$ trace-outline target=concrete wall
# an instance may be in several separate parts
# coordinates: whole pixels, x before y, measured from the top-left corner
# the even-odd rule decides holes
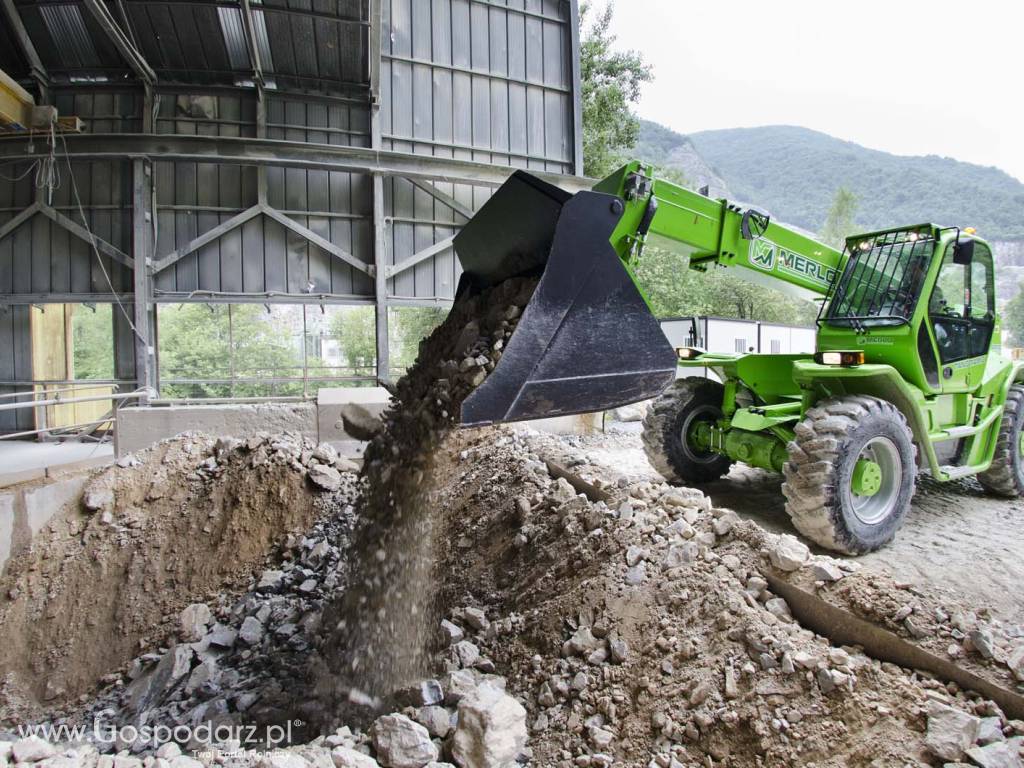
[[[316,405],[312,403],[261,403],[257,404],[201,405],[138,408],[124,408],[118,411],[115,435],[115,450],[118,457],[143,449],[159,441],[184,432],[200,432],[213,436],[247,437],[262,432],[297,432],[312,440],[318,440]]]
[[[35,536],[51,517],[70,503],[78,504],[83,490],[91,472],[85,471],[79,473],[39,483],[23,484],[0,491],[0,572],[2,572],[9,558],[27,548]]]

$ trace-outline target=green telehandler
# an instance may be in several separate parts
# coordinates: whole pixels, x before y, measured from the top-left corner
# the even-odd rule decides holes
[[[1001,356],[992,248],[970,229],[920,224],[850,236],[842,253],[775,222],[756,209],[708,197],[654,177],[651,167],[634,161],[586,191],[572,195],[520,170],[508,179],[454,239],[463,270],[459,298],[514,276],[536,275],[540,281],[496,369],[462,405],[462,425],[477,425],[594,411],[655,397],[644,424],[643,443],[651,464],[670,482],[699,484],[723,477],[735,461],[784,474],[785,505],[797,530],[824,547],[853,554],[875,550],[892,539],[908,511],[920,467],[942,482],[974,475],[989,492],[1012,499],[1024,493],[1024,365]],[[646,245],[672,250],[694,270],[735,267],[742,277],[821,303],[815,354],[712,354],[696,348],[672,349],[635,282],[634,269]],[[679,367],[711,370],[717,377],[677,377]]]

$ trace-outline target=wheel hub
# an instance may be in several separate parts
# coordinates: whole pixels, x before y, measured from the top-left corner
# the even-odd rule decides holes
[[[903,465],[898,448],[890,438],[879,435],[869,440],[864,446],[854,467],[850,481],[851,502],[854,515],[865,525],[876,525],[886,519],[897,505],[902,484]]]
[[[869,497],[876,495],[882,487],[882,481],[883,477],[881,467],[875,462],[861,457],[856,463],[851,481],[851,490],[855,495]]]

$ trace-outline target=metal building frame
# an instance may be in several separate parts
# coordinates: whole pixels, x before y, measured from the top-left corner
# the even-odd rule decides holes
[[[243,0],[199,0],[185,5],[238,14],[244,38],[249,82],[189,84],[166,79],[160,66],[147,60],[128,22],[129,11],[147,0],[108,3],[104,0],[43,0],[38,6],[73,8],[87,18],[89,28],[102,30],[102,42],[95,42],[96,56],[125,70],[123,79],[94,81],[49,73],[19,10],[33,4],[25,0],[0,0],[0,15],[17,41],[26,83],[33,83],[39,103],[53,103],[55,89],[90,94],[131,88],[141,92],[141,108],[132,116],[113,117],[117,121],[139,120],[139,131],[68,134],[59,139],[69,162],[126,163],[130,169],[130,247],[126,249],[84,228],[37,192],[32,203],[0,224],[0,241],[39,215],[131,272],[131,282],[112,292],[20,291],[0,294],[0,307],[113,300],[131,306],[134,384],[149,390],[158,381],[155,356],[155,305],[167,302],[245,303],[372,304],[376,309],[377,378],[389,378],[388,311],[391,307],[433,305],[450,301],[451,294],[399,296],[389,289],[389,281],[450,251],[453,235],[442,236],[389,264],[387,182],[399,178],[449,212],[450,220],[424,223],[456,231],[486,196],[486,190],[501,184],[516,167],[525,167],[568,188],[583,188],[578,19],[577,0],[447,0],[465,6],[465,13],[489,19],[492,41],[504,22],[506,48],[510,45],[509,18],[518,17],[566,37],[568,84],[561,87],[507,71],[497,74],[480,68],[382,50],[382,39],[392,40],[393,28],[445,0],[334,0],[338,7],[359,7],[367,20],[331,18],[366,30],[365,80],[335,87],[333,93],[282,90],[267,83],[285,76],[268,71],[265,14],[283,14],[317,24],[316,13],[286,0],[276,7]],[[432,136],[404,136],[382,127],[382,100],[395,82],[382,82],[383,65],[411,67],[471,78],[476,89],[482,75],[500,83],[511,105],[510,88],[531,88],[545,98],[569,98],[571,144],[559,159],[510,146],[507,136],[496,147],[464,146],[449,140],[441,152]],[[310,244],[373,283],[371,292],[227,291],[158,292],[156,278],[186,258],[258,218],[275,222],[293,237]],[[170,161],[256,168],[256,201],[168,252],[158,256],[156,240],[155,167]],[[297,219],[307,213],[271,205],[267,179],[271,169],[347,172],[371,179],[372,259],[363,259]],[[283,97],[337,104],[355,104],[369,112],[368,146],[269,138],[270,129],[286,129],[268,119],[268,99]],[[182,92],[255,95],[255,135],[194,135],[158,133],[160,102]],[[0,167],[20,167],[39,158],[40,135],[0,135]],[[473,185],[472,204],[437,185]],[[474,158],[483,151],[501,160],[482,162]],[[503,92],[491,82],[491,101]],[[560,8],[561,20],[553,19],[550,8]]]

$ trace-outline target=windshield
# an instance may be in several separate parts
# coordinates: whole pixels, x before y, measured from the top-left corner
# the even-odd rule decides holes
[[[828,303],[825,318],[832,325],[863,326],[898,325],[909,321],[919,298],[936,242],[929,233],[918,231],[901,231],[871,237],[851,244],[850,257]]]

